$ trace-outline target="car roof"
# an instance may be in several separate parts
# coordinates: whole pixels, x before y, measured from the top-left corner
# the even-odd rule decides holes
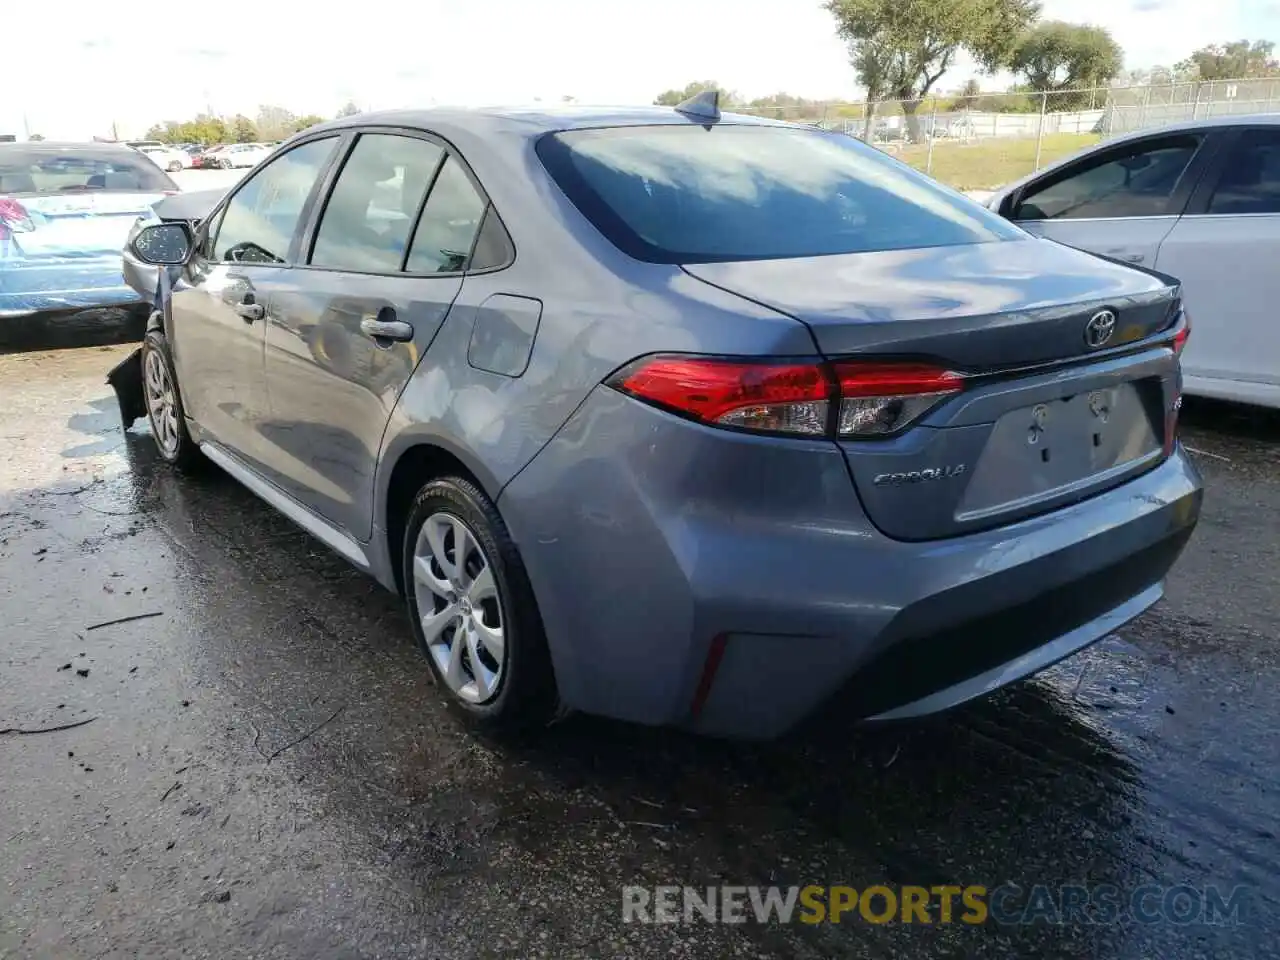
[[[448,138],[454,133],[489,134],[522,134],[530,139],[549,132],[606,127],[652,125],[698,125],[706,122],[690,118],[670,107],[547,106],[536,104],[531,106],[406,109],[363,113],[307,128],[306,133],[371,125],[396,126],[429,130]],[[770,119],[726,112],[721,115],[720,124],[794,127],[803,126]]]
[[[1033,172],[1018,178],[1000,187],[993,196],[992,201],[1003,197],[1013,190],[1048,173],[1094,153],[1133,141],[1153,136],[1193,132],[1238,126],[1280,126],[1280,114],[1234,114],[1189,121],[1182,121],[1141,128],[1106,138],[1079,150],[1061,157]]]
[[[1174,133],[1195,131],[1228,126],[1251,125],[1280,125],[1280,113],[1260,114],[1233,114],[1213,117],[1197,120],[1176,122],[1130,131],[1107,140],[1106,143],[1121,142],[1130,139],[1167,132]]]
[[[0,149],[19,149],[34,156],[77,154],[86,155],[118,156],[125,153],[137,155],[135,149],[124,143],[91,141],[87,142],[61,141],[44,141],[0,143]]]

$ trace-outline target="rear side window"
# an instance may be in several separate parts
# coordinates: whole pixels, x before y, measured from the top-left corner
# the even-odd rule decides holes
[[[568,131],[543,136],[536,147],[543,164],[578,209],[620,249],[638,259],[666,264],[803,257],[1025,239],[1025,234],[1002,219],[850,136],[809,129],[727,124],[708,129],[693,125],[640,126]]]
[[[415,216],[444,152],[441,147],[424,139],[382,134],[362,134],[340,172],[322,215],[310,260],[311,265],[359,272],[392,273],[401,271]]]
[[[125,147],[109,150],[77,150],[73,148],[56,148],[24,145],[0,149],[0,194],[61,194],[98,191],[149,192],[177,191],[176,184],[145,155]]]
[[[1245,133],[1232,150],[1208,206],[1207,212],[1211,214],[1267,214],[1280,213],[1280,131],[1264,130],[1250,130]]]
[[[1015,220],[1112,218],[1171,215],[1180,212],[1175,206],[1175,196],[1202,140],[1199,135],[1185,135],[1142,142],[1120,152],[1108,152],[1098,157],[1089,158],[1056,173],[1026,191],[1014,213]]]
[[[481,271],[499,269],[508,265],[514,259],[514,252],[510,238],[494,208],[489,206],[484,216],[480,230],[475,243],[468,269],[472,271]]]
[[[451,157],[445,161],[430,192],[414,235],[406,269],[414,273],[450,273],[462,271],[467,263],[487,205],[460,164]]]

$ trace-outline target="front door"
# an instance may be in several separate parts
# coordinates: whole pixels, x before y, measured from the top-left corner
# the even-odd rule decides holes
[[[360,133],[322,209],[314,216],[305,266],[289,273],[273,294],[267,334],[266,369],[271,415],[262,432],[270,445],[267,476],[286,492],[357,539],[367,540],[371,532],[374,474],[384,430],[402,390],[439,331],[459,290],[487,202],[458,158],[426,136],[387,131]],[[447,367],[439,369],[442,390],[449,391]]]
[[[333,137],[307,142],[281,156],[246,180],[209,220],[197,238],[197,250],[172,288],[170,340],[187,414],[201,427],[201,438],[212,439],[251,464],[259,467],[263,453],[259,430],[268,410],[263,361],[267,314],[272,290],[290,269],[290,252],[314,188],[334,153],[338,139]]]
[[[1137,265],[1154,266],[1161,243],[1173,228],[1202,170],[1209,137],[1199,132],[1148,137],[1094,153],[1027,184],[1016,198],[1010,217],[1030,232],[1078,248]]]
[[[1191,392],[1241,399],[1264,398],[1251,388],[1260,388],[1273,398],[1280,393],[1280,128],[1241,129],[1224,154],[1216,170],[1162,246],[1156,267],[1182,280],[1193,331],[1182,358]]]

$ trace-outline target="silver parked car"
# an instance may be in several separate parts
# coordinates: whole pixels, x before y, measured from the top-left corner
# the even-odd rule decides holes
[[[482,721],[530,725],[561,707],[724,735],[773,737],[835,696],[864,718],[903,718],[942,710],[1026,676],[1097,640],[1152,605],[1199,515],[1201,481],[1176,440],[1180,349],[1188,334],[1176,281],[1042,241],[849,136],[719,112],[712,96],[673,109],[389,112],[359,115],[312,128],[285,143],[193,229],[181,222],[149,224],[132,241],[137,259],[178,268],[159,275],[159,306],[142,350],[113,374],[126,416],[147,415],[161,457],[182,466],[208,458],[388,588],[401,592],[430,667],[459,709]]]
[[[1035,234],[1130,263],[1149,265],[1181,279],[1188,308],[1197,325],[1197,336],[1183,357],[1186,393],[1280,408],[1280,334],[1277,330],[1276,305],[1280,300],[1280,127],[1280,115],[1222,117],[1140,131],[1106,141],[1006,187],[991,197],[987,205]]]

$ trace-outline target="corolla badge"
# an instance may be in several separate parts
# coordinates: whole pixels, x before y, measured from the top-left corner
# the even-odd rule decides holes
[[[962,463],[947,466],[909,471],[877,474],[873,479],[873,485],[877,486],[910,484],[954,478],[963,475],[967,469],[966,465]]]
[[[1090,318],[1085,327],[1084,338],[1088,346],[1095,349],[1102,347],[1108,343],[1114,334],[1117,323],[1117,317],[1115,312],[1109,309],[1104,309],[1097,312]]]

